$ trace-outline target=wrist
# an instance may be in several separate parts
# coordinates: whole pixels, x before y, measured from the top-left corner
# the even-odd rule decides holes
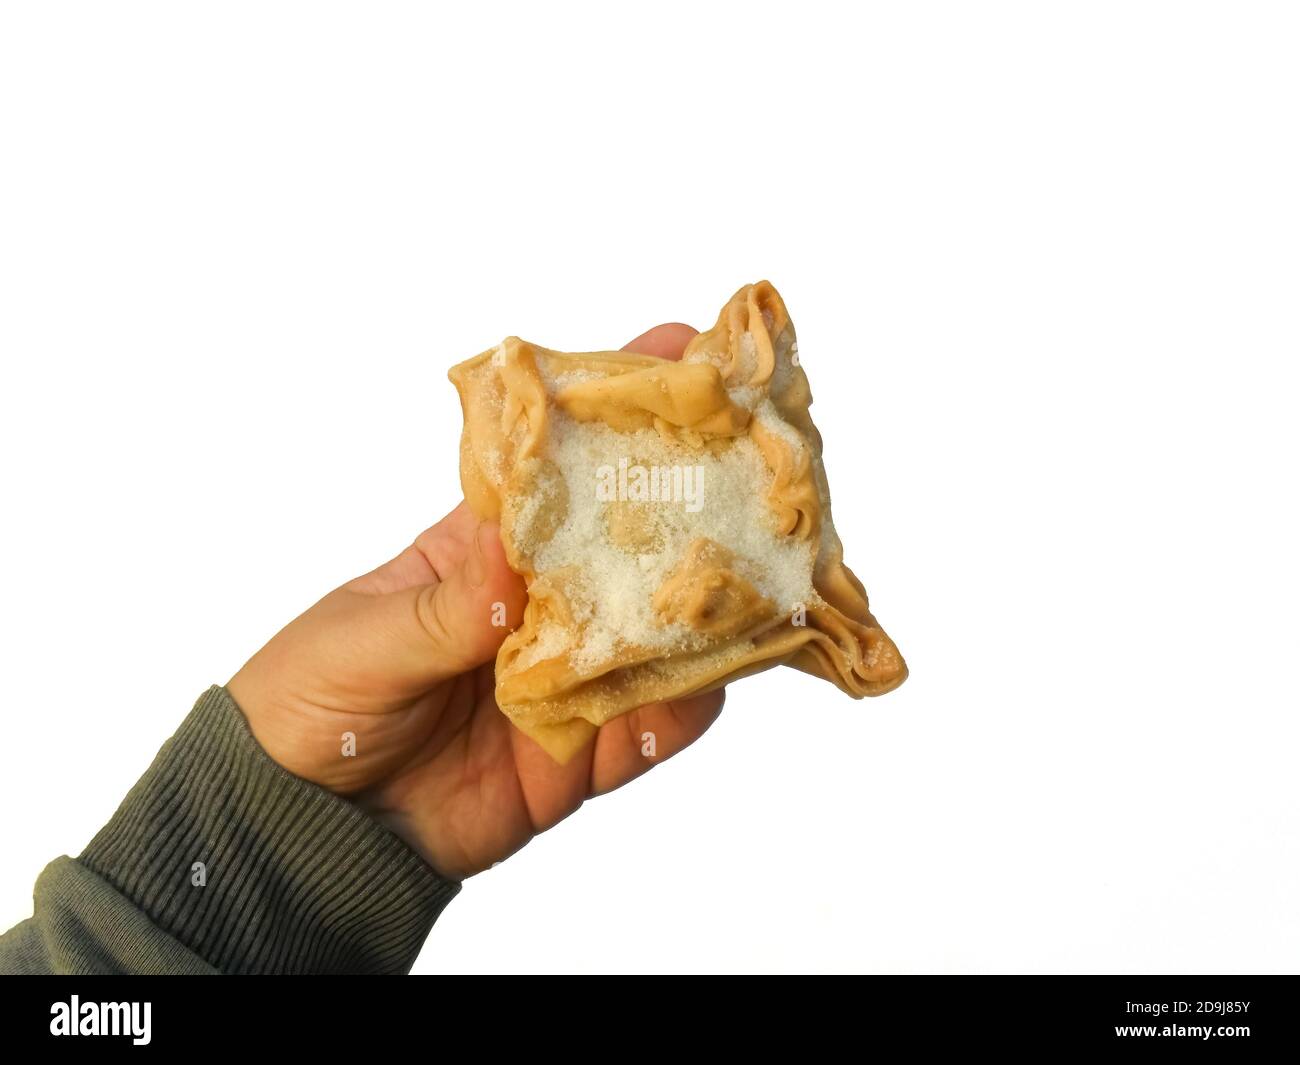
[[[356,806],[284,770],[261,749],[229,691],[215,687],[206,692],[107,825],[88,846],[79,861],[127,897],[157,925],[223,972],[400,972],[409,968],[432,922],[460,886],[440,876],[404,842]]]

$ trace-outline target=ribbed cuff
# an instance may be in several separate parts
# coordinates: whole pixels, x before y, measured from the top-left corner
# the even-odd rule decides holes
[[[350,803],[287,772],[268,757],[252,735],[239,708],[224,688],[213,686],[204,695],[79,861],[118,889],[158,925],[221,972],[232,973],[407,973],[434,921],[461,885],[441,877],[402,841]]]

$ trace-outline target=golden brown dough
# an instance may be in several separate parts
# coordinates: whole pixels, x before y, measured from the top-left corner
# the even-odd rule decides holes
[[[499,520],[508,563],[525,578],[530,596],[522,625],[505,639],[496,662],[497,702],[515,725],[563,763],[605,722],[638,706],[711,689],[782,662],[828,680],[855,697],[881,694],[903,683],[907,670],[897,648],[872,617],[862,585],[843,562],[841,544],[833,527],[819,435],[809,415],[811,398],[788,313],[773,285],[762,282],[744,287],[725,305],[714,327],[693,339],[680,363],[622,352],[558,353],[512,337],[449,371],[462,403],[461,479],[467,501],[479,518]]]

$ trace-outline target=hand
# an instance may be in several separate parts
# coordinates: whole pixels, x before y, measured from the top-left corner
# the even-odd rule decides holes
[[[508,568],[495,524],[477,522],[463,502],[392,561],[334,591],[282,630],[235,675],[227,686],[265,752],[294,774],[355,800],[414,847],[436,870],[454,879],[469,876],[500,861],[577,809],[585,799],[617,788],[694,742],[719,715],[722,691],[642,707],[607,723],[567,765],[558,766],[499,711],[494,698],[494,658],[503,637],[521,622],[526,595],[522,580]],[[625,349],[677,360],[696,331],[685,325],[662,325],[633,340]],[[656,735],[656,758],[643,757],[641,735],[648,730]],[[492,626],[492,603],[505,604],[507,627]],[[345,732],[355,735],[355,756],[343,756]]]

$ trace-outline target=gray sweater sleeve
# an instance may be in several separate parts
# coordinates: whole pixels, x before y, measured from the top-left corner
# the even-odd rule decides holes
[[[402,973],[409,970],[436,917],[460,886],[441,877],[397,837],[346,801],[285,771],[263,752],[225,688],[212,687],[203,696],[113,816],[76,861],[62,856],[44,869],[34,891],[34,915],[0,937],[0,973],[167,973],[171,974],[340,973]]]

